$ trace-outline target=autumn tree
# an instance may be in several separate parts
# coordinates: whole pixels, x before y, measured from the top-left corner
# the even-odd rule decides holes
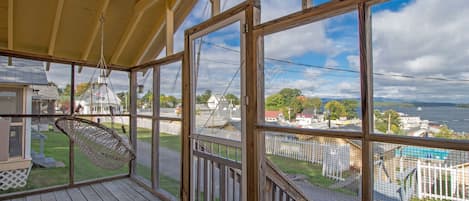
[[[79,83],[76,87],[75,95],[78,97],[85,93],[88,89],[90,87],[90,83]]]

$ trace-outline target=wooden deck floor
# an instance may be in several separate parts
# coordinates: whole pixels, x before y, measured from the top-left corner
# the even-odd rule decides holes
[[[140,186],[129,179],[120,179],[117,180],[73,188],[64,190],[29,196],[22,198],[13,199],[7,201],[159,201],[159,199],[149,192],[144,189]]]

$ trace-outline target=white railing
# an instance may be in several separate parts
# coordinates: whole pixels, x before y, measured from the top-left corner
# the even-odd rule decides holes
[[[469,201],[469,177],[469,167],[464,167],[468,164],[464,164],[453,166],[447,164],[435,163],[431,163],[421,162],[420,159],[417,163],[417,197],[420,199],[426,198],[430,198],[440,200],[465,201]]]
[[[328,144],[311,141],[302,141],[281,136],[266,136],[265,141],[266,154],[285,157],[297,160],[306,161],[315,164],[322,164],[322,175],[335,180],[344,180],[343,176],[343,172],[349,170],[350,166],[350,145],[348,144],[341,145],[335,144]]]

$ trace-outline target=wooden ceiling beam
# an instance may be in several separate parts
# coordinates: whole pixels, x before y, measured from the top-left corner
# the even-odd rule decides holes
[[[52,29],[52,32],[49,44],[48,51],[48,55],[54,55],[58,31],[59,29],[62,16],[62,13],[64,5],[64,0],[58,0],[54,21]]]
[[[114,52],[110,62],[112,64],[117,62],[122,53],[124,49],[127,45],[131,37],[135,31],[143,15],[147,9],[153,5],[156,1],[157,0],[141,0],[135,5],[134,9],[134,13],[129,23],[128,23],[125,31],[119,42],[118,46]]]
[[[166,20],[159,24],[155,24],[152,28],[148,38],[147,38],[142,46],[142,47],[138,52],[136,59],[133,63],[133,66],[135,66],[142,63],[144,61],[143,60],[150,50],[152,46],[155,42],[157,38],[163,30],[164,27],[165,29],[166,24]],[[180,0],[175,2],[172,8],[173,16],[174,18],[174,12],[175,6],[179,4],[182,1]],[[174,23],[173,26],[174,28]]]
[[[100,8],[99,12],[97,12],[96,18],[95,22],[96,22],[90,36],[87,41],[85,49],[81,57],[81,60],[87,60],[88,58],[94,43],[96,39],[96,37],[100,29],[100,19],[101,15],[105,16],[110,0],[103,0],[103,3]]]
[[[165,24],[167,23],[163,22],[160,24],[155,24],[152,29],[148,37],[137,54],[138,55],[136,59],[133,64],[133,66],[135,66],[142,63],[144,58],[145,58],[145,55],[147,55],[152,46],[156,40],[156,39],[160,34],[165,26]]]
[[[14,46],[13,36],[14,36],[13,26],[14,22],[13,24],[14,17],[13,13],[14,9],[14,0],[9,0],[8,3],[8,48],[9,50],[13,50]]]
[[[173,8],[174,4],[174,0],[166,0],[165,4],[166,6],[166,52],[166,56],[172,55],[174,51],[173,52],[174,46],[174,13]]]
[[[220,0],[210,0],[211,4],[211,15],[212,17],[219,14],[220,12],[221,7],[220,6]]]

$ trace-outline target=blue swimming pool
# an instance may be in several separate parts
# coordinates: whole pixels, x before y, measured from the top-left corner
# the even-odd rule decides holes
[[[446,160],[449,154],[450,153],[446,150],[440,149],[427,148],[417,147],[403,147],[405,148],[397,149],[395,151],[395,155],[398,157],[403,156],[408,157],[412,157],[422,159],[431,159],[442,160]]]

